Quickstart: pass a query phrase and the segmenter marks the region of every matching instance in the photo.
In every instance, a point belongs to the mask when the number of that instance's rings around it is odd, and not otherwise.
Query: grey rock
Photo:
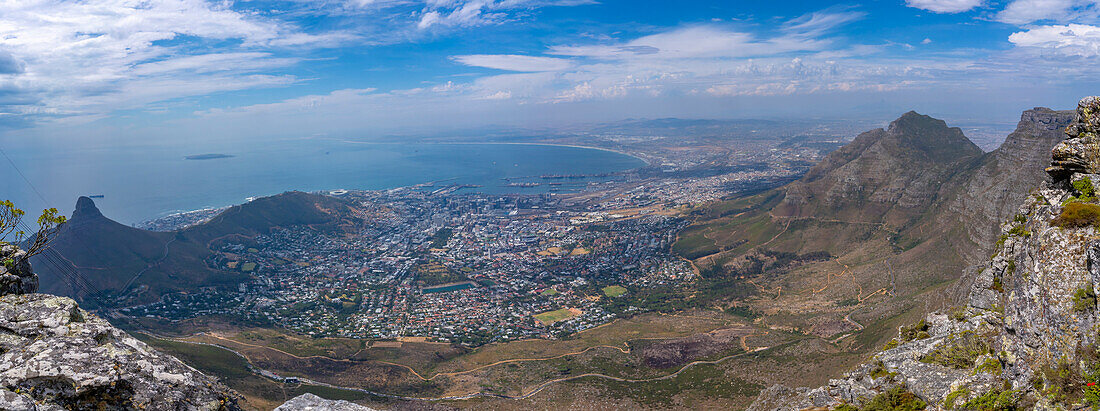
[[[275,411],[374,411],[374,409],[349,402],[341,400],[330,400],[322,398],[310,393],[306,393],[298,396],[277,407]]]
[[[22,405],[22,400],[13,394],[36,401],[38,409],[49,406],[67,409],[94,408],[99,402],[118,409],[181,410],[203,410],[238,409],[236,394],[213,379],[189,367],[173,357],[160,353],[96,316],[81,309],[72,299],[42,294],[11,294],[0,297],[0,392],[0,404]]]
[[[1100,97],[1088,97],[1079,102],[1075,122],[1066,128],[1066,133],[1070,138],[1055,146],[1052,152],[1053,161],[1046,171],[1053,177],[1056,183],[1063,182],[1074,173],[1095,173],[1100,172]]]
[[[26,256],[26,252],[13,245],[8,244],[0,248],[0,261],[9,261],[13,264],[10,267],[6,266],[0,266],[0,295],[13,294],[24,294],[37,292],[38,288],[38,276],[33,272]]]

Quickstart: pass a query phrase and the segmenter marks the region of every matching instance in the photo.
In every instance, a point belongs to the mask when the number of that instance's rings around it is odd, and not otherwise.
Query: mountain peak
[[[889,124],[884,137],[888,141],[893,140],[907,150],[926,155],[929,160],[940,164],[952,163],[967,157],[982,155],[981,149],[968,139],[958,127],[949,127],[944,120],[937,119],[911,110]]]
[[[91,198],[84,196],[78,198],[72,219],[75,220],[81,220],[98,218],[102,218],[104,217]]]

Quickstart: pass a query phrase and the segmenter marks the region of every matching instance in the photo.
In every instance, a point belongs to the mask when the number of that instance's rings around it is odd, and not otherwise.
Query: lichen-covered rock
[[[173,357],[160,353],[96,316],[81,309],[72,299],[42,294],[11,295],[0,296],[0,409],[94,409],[101,406],[113,409],[182,410],[238,409],[236,395],[215,380],[189,367]]]
[[[1047,170],[1057,183],[1065,180],[1075,173],[1100,173],[1100,127],[1100,97],[1093,96],[1081,100],[1078,105],[1077,116],[1073,124],[1067,127],[1066,133],[1069,138],[1056,146],[1052,151],[1053,162]]]
[[[373,411],[373,409],[346,401],[340,400],[328,400],[309,393],[307,393],[296,397],[277,407],[275,411]]]
[[[38,277],[31,269],[30,265],[26,257],[26,252],[13,245],[0,243],[0,262],[4,262],[0,265],[0,295],[13,294],[24,294],[37,292],[38,288]]]
[[[862,405],[893,387],[903,387],[937,409],[952,409],[984,395],[984,401],[996,395],[1017,402],[1019,406],[1046,409],[1083,409],[1100,407],[1100,390],[1085,384],[1100,381],[1100,307],[1097,303],[1100,281],[1100,218],[1090,218],[1088,212],[1076,216],[1076,223],[1059,223],[1068,204],[1085,203],[1083,208],[1100,211],[1095,184],[1100,184],[1100,97],[1081,99],[1074,122],[1065,129],[1069,138],[1052,149],[1053,163],[1047,170],[1055,179],[1031,192],[1015,216],[1001,225],[1001,232],[988,265],[972,278],[967,306],[948,315],[933,312],[922,321],[922,333],[876,355],[871,362],[818,389],[789,389],[774,386],[761,394],[752,409],[784,409],[783,402],[803,407],[830,407],[842,404]]]

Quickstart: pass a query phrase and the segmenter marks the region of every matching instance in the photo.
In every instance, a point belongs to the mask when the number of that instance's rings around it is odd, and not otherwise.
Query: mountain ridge
[[[152,301],[165,293],[196,290],[205,286],[232,287],[246,278],[245,274],[212,267],[209,262],[214,254],[210,247],[215,240],[231,237],[245,240],[269,232],[273,227],[303,224],[335,230],[354,219],[350,206],[341,200],[326,196],[297,192],[287,193],[256,199],[248,203],[231,207],[209,221],[174,232],[158,232],[143,230],[118,223],[103,215],[90,197],[80,197],[70,220],[61,226],[52,244],[52,254],[62,256],[64,261],[46,261],[44,255],[31,258],[43,280],[43,291],[82,300],[89,296],[86,289],[68,283],[68,274],[57,270],[74,270],[114,301],[88,300],[84,303],[115,305]]]
[[[792,389],[776,385],[763,392],[749,409],[756,410],[794,410],[814,407],[836,409],[872,409],[874,404],[907,407],[966,410],[981,409],[1095,409],[1100,406],[1100,337],[1100,316],[1096,298],[1100,275],[1100,242],[1097,238],[1100,217],[1083,218],[1079,210],[1099,210],[1092,182],[1100,176],[1091,172],[1100,168],[1100,96],[1081,99],[1073,123],[1064,128],[1067,138],[1051,149],[1048,172],[1054,179],[1037,184],[1013,217],[1004,220],[993,253],[982,270],[970,273],[969,294],[964,307],[932,312],[914,324],[900,329],[897,337],[865,363],[821,387]]]

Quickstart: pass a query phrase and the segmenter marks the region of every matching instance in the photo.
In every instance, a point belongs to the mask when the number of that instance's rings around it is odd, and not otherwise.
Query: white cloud
[[[921,44],[925,45],[930,44],[933,42],[930,38],[926,38],[921,41]]]
[[[1067,25],[1052,25],[1035,27],[1024,31],[1014,33],[1009,36],[1009,41],[1019,47],[1035,48],[1061,55],[1067,55],[1087,57],[1093,57],[1100,56],[1100,27],[1080,24],[1071,24]]]
[[[674,59],[697,58],[727,58],[761,56],[794,51],[818,50],[824,47],[825,42],[815,39],[797,38],[786,36],[763,40],[758,39],[752,34],[734,31],[718,26],[693,26],[646,36],[620,44],[604,45],[556,46],[550,48],[549,53],[554,55],[587,57],[609,59]]]
[[[1021,25],[1040,21],[1061,22],[1093,22],[1100,16],[1097,0],[1014,0],[1003,10],[996,15],[997,20],[1002,22]]]
[[[547,57],[519,55],[464,55],[452,57],[453,59],[465,65],[479,67],[510,71],[527,72],[560,71],[571,68],[573,64],[570,60],[566,59]]]
[[[980,6],[983,0],[906,0],[906,6],[921,9],[937,13],[958,13],[968,11]]]
[[[259,71],[291,66],[300,59],[275,57],[269,50],[280,48],[309,48],[333,46],[355,38],[350,33],[332,32],[317,34],[306,33],[287,23],[253,14],[234,11],[228,2],[212,2],[204,0],[87,0],[78,2],[59,0],[0,0],[0,50],[20,65],[20,71],[10,82],[38,96],[40,108],[26,113],[44,112],[96,118],[109,111],[138,107],[148,103],[225,91],[290,84],[297,80],[284,75],[258,75]],[[232,52],[219,52],[206,46],[214,42],[237,44]]]
[[[515,13],[551,6],[574,6],[590,4],[594,4],[595,0],[427,0],[419,14],[420,18],[416,25],[420,30],[436,27],[471,27],[489,24],[497,24],[515,18]]]

